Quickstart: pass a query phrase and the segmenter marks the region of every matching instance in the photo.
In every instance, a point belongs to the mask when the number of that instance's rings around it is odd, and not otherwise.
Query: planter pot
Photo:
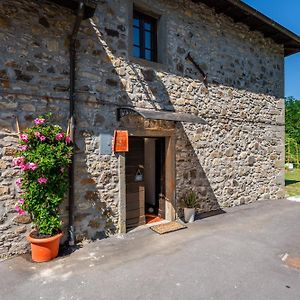
[[[43,238],[39,239],[37,238],[33,238],[30,234],[27,238],[31,245],[32,260],[36,262],[44,262],[49,261],[56,257],[57,257],[59,248],[60,237],[61,238],[63,234],[63,232],[62,232],[48,238]]]
[[[184,216],[185,222],[190,223],[194,222],[195,214],[195,208],[184,208]]]

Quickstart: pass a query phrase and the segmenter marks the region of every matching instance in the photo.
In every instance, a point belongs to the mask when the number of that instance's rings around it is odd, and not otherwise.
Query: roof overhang
[[[128,115],[137,115],[142,117],[146,119],[159,120],[163,120],[179,122],[187,122],[197,124],[202,124],[204,125],[208,123],[205,120],[198,116],[190,114],[175,112],[171,111],[153,110],[141,108],[133,107],[128,107],[124,106],[126,107],[121,107],[117,108],[117,116],[118,120]]]
[[[234,22],[239,22],[244,24],[248,26],[250,30],[255,30],[261,32],[265,37],[273,39],[276,43],[284,45],[284,55],[286,56],[300,52],[300,37],[286,28],[261,13],[250,6],[238,0],[192,0],[193,2],[198,3],[203,3],[210,7],[215,9],[216,13],[222,13],[232,18]]]
[[[94,14],[97,4],[99,0],[83,0],[84,6],[85,4],[85,9],[83,19],[91,18]],[[80,0],[48,0],[49,2],[53,2],[59,5],[70,9],[76,12],[78,8]]]

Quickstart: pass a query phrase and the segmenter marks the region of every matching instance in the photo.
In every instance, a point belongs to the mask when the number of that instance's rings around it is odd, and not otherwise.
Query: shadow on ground
[[[197,213],[195,216],[195,220],[199,220],[207,218],[218,215],[223,214],[224,214],[227,212],[221,209],[217,209],[217,210],[206,212],[201,213]]]
[[[290,184],[300,183],[300,180],[285,180],[285,186],[292,185]]]

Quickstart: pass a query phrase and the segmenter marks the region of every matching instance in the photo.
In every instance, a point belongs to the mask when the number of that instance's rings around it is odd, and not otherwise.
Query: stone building
[[[74,96],[75,144],[74,167],[74,205],[69,219],[70,203],[67,198],[62,208],[65,225],[71,220],[77,241],[87,238],[100,238],[128,230],[145,222],[145,213],[150,212],[169,220],[175,219],[179,201],[184,194],[192,189],[197,194],[199,213],[267,199],[281,199],[284,195],[284,57],[300,51],[300,38],[296,35],[239,1],[229,0],[218,1],[212,0],[117,0],[85,1],[81,11],[79,1],[3,0],[0,4],[0,198],[0,259],[28,251],[26,237],[31,227],[29,218],[17,215],[14,208],[19,192],[15,184],[17,169],[12,166],[12,160],[18,138],[15,119],[17,115],[22,130],[30,125],[35,117],[49,111],[54,112],[54,120],[66,128],[70,115],[70,97]],[[115,130],[127,130],[129,134],[129,152],[112,152],[111,144]],[[72,94],[70,59],[70,45],[74,47],[76,59],[74,93]],[[76,22],[79,27],[76,35]],[[73,30],[73,41],[70,37]]]

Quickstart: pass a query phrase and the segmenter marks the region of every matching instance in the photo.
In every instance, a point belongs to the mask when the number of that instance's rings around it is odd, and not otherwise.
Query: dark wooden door
[[[145,194],[144,171],[144,138],[129,137],[129,152],[126,153],[126,170],[125,168],[126,175],[126,227],[128,231],[138,226],[145,224]]]

